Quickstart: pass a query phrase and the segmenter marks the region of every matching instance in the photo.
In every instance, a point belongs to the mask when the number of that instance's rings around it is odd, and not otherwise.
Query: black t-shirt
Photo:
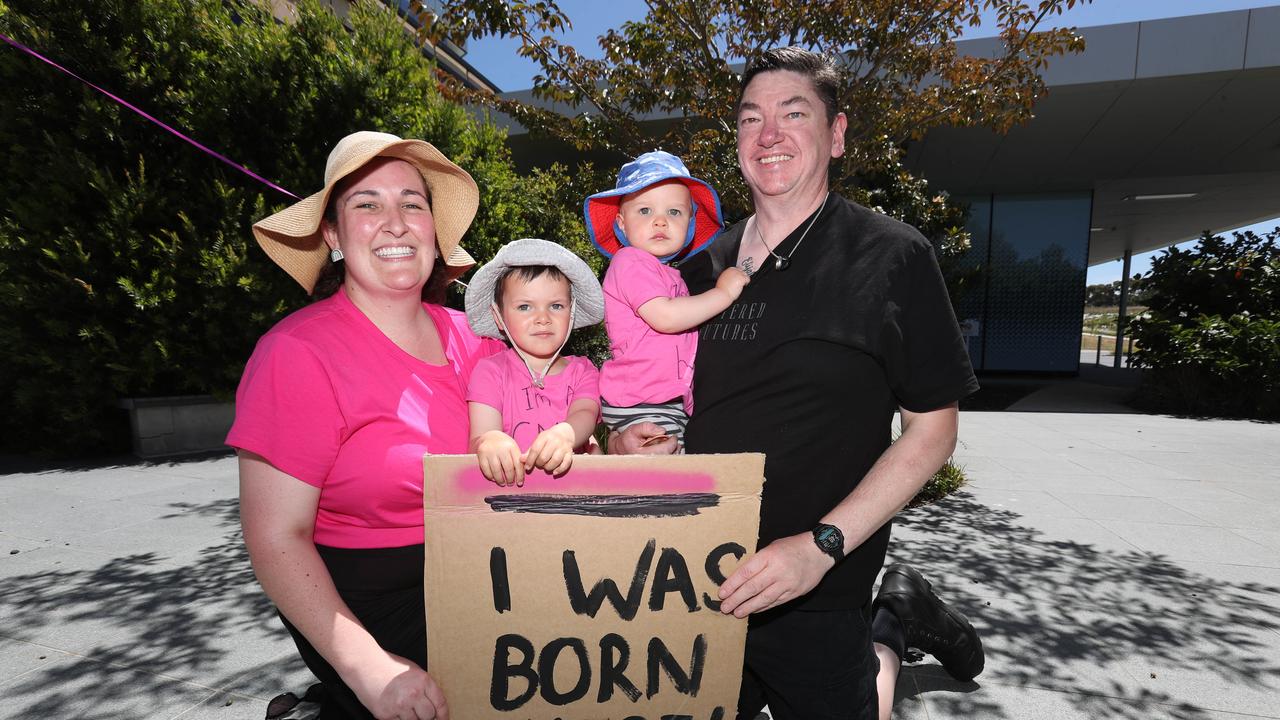
[[[916,229],[832,194],[786,270],[778,271],[768,257],[731,308],[701,326],[694,376],[695,411],[684,439],[690,453],[765,452],[766,459],[759,545],[808,530],[854,489],[891,442],[891,418],[897,406],[919,412],[934,410],[972,393],[977,386],[932,248]],[[811,594],[792,602],[806,609],[858,608],[867,602],[888,544],[888,523],[829,572]],[[735,262],[745,223],[739,223],[680,268],[693,294],[712,287],[718,270]],[[782,256],[792,252],[809,219],[775,249]]]

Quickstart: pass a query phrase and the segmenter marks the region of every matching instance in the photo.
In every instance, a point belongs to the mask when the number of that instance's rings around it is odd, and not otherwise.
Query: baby
[[[560,357],[571,330],[600,323],[604,310],[600,284],[588,266],[570,251],[554,243],[537,239],[520,239],[506,245],[473,276],[465,297],[466,315],[476,335],[506,339],[512,346],[506,351],[481,360],[472,373],[467,391],[470,423],[470,446],[485,477],[500,485],[523,485],[525,475],[536,467],[558,476],[571,468],[573,452],[587,449],[599,417],[598,370],[586,357]]]
[[[680,443],[692,406],[692,379],[698,326],[728,308],[739,296],[749,277],[736,268],[725,268],[713,289],[692,297],[678,270],[667,263],[686,259],[705,248],[724,226],[718,196],[706,182],[693,178],[679,158],[663,151],[647,152],[621,168],[615,188],[587,197],[584,209],[589,235],[600,251],[612,260],[604,279],[605,319],[613,357],[602,366],[600,381],[603,419],[614,432],[639,422],[654,422]]]

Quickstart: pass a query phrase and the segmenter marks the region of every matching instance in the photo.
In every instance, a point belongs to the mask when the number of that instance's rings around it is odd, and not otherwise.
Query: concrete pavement
[[[1280,425],[1237,421],[1210,421],[1105,411],[1120,389],[1083,389],[1109,399],[1089,412],[1054,412],[1052,392],[1069,399],[1083,384],[1057,383],[1020,401],[1029,412],[974,412],[963,415],[958,459],[972,480],[967,489],[935,505],[906,512],[895,531],[890,560],[911,562],[934,581],[939,593],[969,614],[987,644],[987,670],[973,683],[955,683],[929,658],[903,671],[897,718],[1280,718]],[[181,462],[14,469],[0,476],[0,718],[262,719],[267,699],[284,690],[303,691],[310,680],[252,576],[239,539],[234,458],[224,456]]]

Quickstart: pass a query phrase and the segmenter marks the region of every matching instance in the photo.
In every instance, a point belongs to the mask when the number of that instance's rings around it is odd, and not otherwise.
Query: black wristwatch
[[[838,562],[845,556],[843,546],[845,540],[842,532],[837,526],[820,523],[812,529],[814,541],[818,548]]]

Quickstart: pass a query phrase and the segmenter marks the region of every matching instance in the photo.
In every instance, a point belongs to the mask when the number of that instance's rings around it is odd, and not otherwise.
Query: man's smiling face
[[[816,197],[827,190],[828,161],[844,154],[844,133],[847,122],[842,112],[828,122],[824,107],[811,81],[805,76],[790,70],[772,70],[755,75],[743,92],[738,112],[737,154],[742,174],[755,195],[767,197]]]

